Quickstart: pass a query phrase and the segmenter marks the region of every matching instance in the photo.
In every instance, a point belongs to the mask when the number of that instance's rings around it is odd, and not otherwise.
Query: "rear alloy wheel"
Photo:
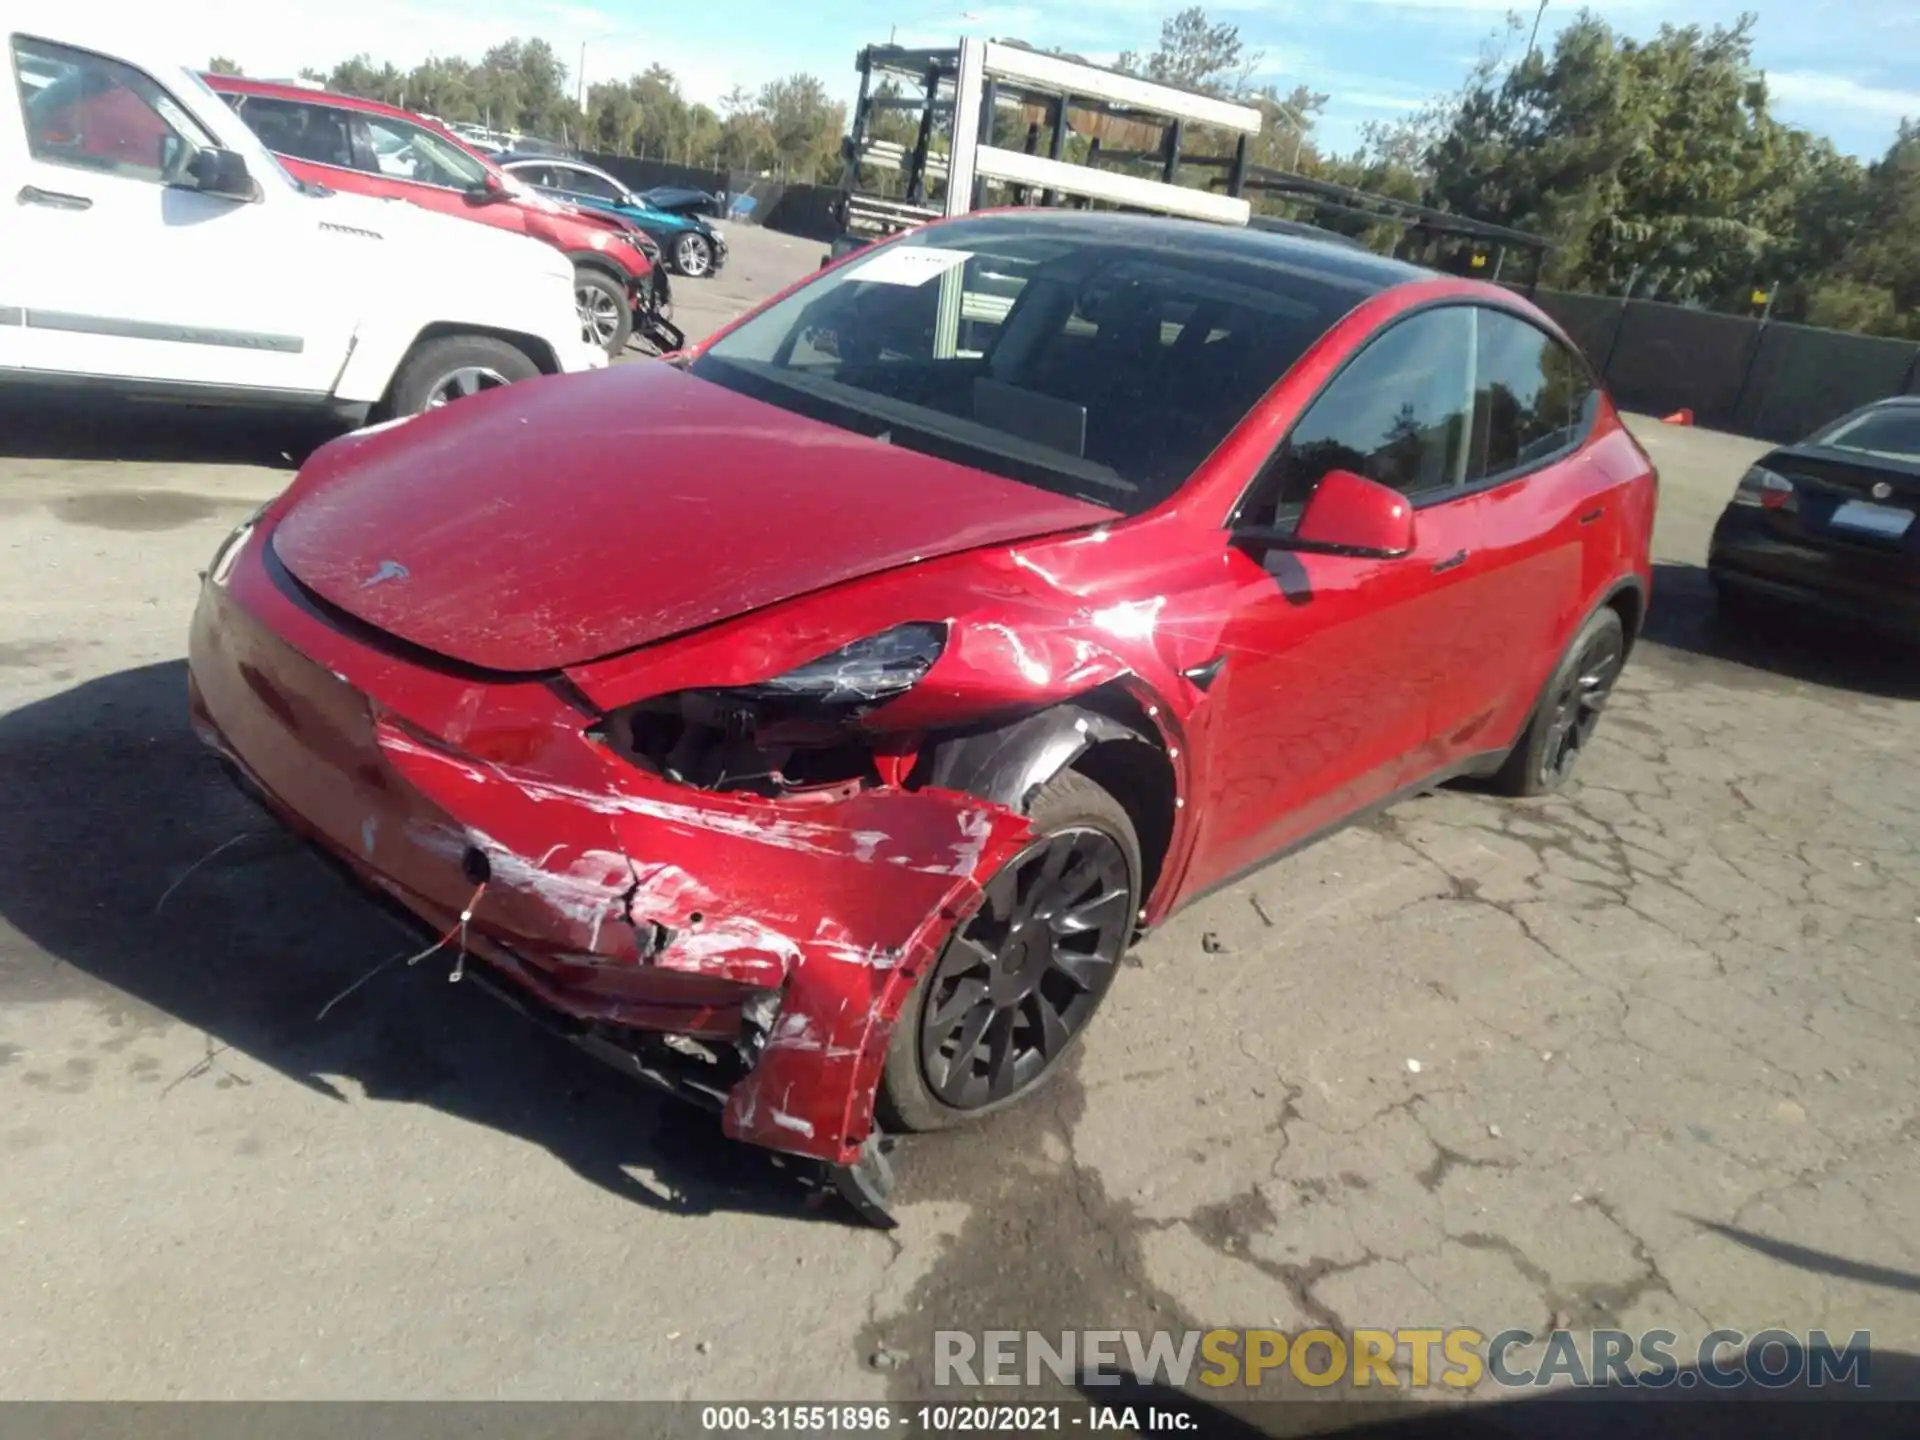
[[[689,231],[681,235],[674,243],[673,252],[674,265],[678,272],[689,278],[698,278],[708,273],[712,266],[713,251],[710,242],[698,232]]]
[[[421,345],[405,360],[392,385],[390,411],[393,416],[417,415],[541,373],[530,357],[508,342],[486,336],[447,336]]]
[[[1588,747],[1625,661],[1625,630],[1618,612],[1610,606],[1601,608],[1579,631],[1562,659],[1526,732],[1494,778],[1493,788],[1512,795],[1531,796],[1552,793],[1565,785]]]
[[[879,1094],[882,1121],[894,1129],[944,1129],[1007,1107],[1053,1076],[1103,1000],[1132,937],[1139,905],[1140,854],[1131,821],[1115,797],[1083,775],[1069,770],[1048,783],[1028,810],[1037,837],[987,882],[978,908],[956,929],[909,999],[894,1033]]]
[[[631,307],[624,286],[612,277],[599,270],[578,267],[575,274],[574,298],[583,340],[602,348],[611,356],[618,356],[625,348],[632,329]]]

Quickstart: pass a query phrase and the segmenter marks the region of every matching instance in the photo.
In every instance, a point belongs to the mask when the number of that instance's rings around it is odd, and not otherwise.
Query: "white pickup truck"
[[[519,378],[599,368],[607,357],[582,336],[567,258],[545,244],[397,203],[327,192],[297,183],[191,70],[109,43],[73,39],[73,22],[49,19],[36,31],[10,20],[4,38],[12,84],[0,94],[0,391],[36,384],[217,404],[328,408],[355,424],[373,415],[406,416]]]

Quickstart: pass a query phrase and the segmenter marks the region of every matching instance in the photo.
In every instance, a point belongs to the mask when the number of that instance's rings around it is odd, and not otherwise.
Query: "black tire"
[[[1137,836],[1126,810],[1113,795],[1084,775],[1070,769],[1053,778],[1035,797],[1027,812],[1036,838],[987,883],[982,903],[958,924],[903,1006],[883,1069],[876,1106],[882,1126],[890,1130],[929,1131],[952,1127],[991,1115],[1028,1097],[1060,1071],[1112,984],[1136,927],[1143,870]],[[935,1001],[955,1007],[945,1033],[956,1054],[976,1015],[990,1011],[967,1050],[964,1076],[956,1072],[957,1060],[929,1047],[929,1026],[937,1031],[942,1014]],[[1008,1084],[996,1095],[994,1075],[975,1077],[976,1058],[992,1068],[996,1036],[1001,1036]],[[1065,896],[1057,911],[1044,883],[1048,860],[1063,854],[1052,894]],[[1030,914],[1019,920],[1020,883],[1031,871]],[[999,951],[987,950],[980,938],[998,928],[1007,936]],[[1063,923],[1098,913],[1101,925],[1076,928]],[[979,1090],[959,1105],[939,1091]],[[1011,900],[1003,919],[995,916],[996,895]],[[1082,889],[1072,885],[1083,864],[1089,874]],[[983,979],[982,955],[992,962],[991,980]],[[973,1000],[962,989],[983,986]],[[1049,1013],[1059,1022],[1058,1030],[1045,1022]]]
[[[411,416],[471,394],[533,377],[541,373],[534,361],[523,351],[506,341],[484,335],[453,335],[432,339],[416,346],[401,365],[390,388],[389,416]]]
[[[673,268],[682,275],[695,279],[712,273],[713,250],[710,241],[697,231],[686,231],[675,239],[672,248]]]
[[[624,284],[606,272],[590,266],[580,265],[575,268],[575,295],[576,313],[580,320],[583,340],[600,345],[610,356],[617,357],[625,350],[633,328],[631,304]]]
[[[1571,776],[1577,759],[1587,745],[1624,662],[1626,638],[1619,612],[1604,605],[1576,633],[1552,676],[1528,725],[1501,767],[1489,780],[1491,790],[1514,797],[1539,796],[1559,790]]]

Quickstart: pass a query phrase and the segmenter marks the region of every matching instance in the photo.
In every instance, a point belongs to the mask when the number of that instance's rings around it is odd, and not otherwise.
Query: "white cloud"
[[[1342,106],[1372,110],[1402,113],[1409,113],[1420,109],[1428,103],[1427,99],[1379,91],[1357,90],[1342,90],[1332,98]]]
[[[1832,107],[1871,117],[1894,121],[1909,117],[1920,118],[1920,90],[1905,90],[1868,84],[1842,74],[1811,71],[1772,70],[1767,73],[1768,90],[1774,99],[1793,105]]]

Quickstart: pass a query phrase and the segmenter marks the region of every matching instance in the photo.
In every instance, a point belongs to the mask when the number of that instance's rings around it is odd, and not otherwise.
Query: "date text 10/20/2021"
[[[781,1404],[704,1406],[701,1411],[701,1431],[714,1434],[775,1433],[805,1433],[825,1435],[878,1434],[952,1434],[1061,1433],[1077,1429],[1123,1433],[1198,1433],[1199,1418],[1174,1405],[1002,1405],[982,1404]]]

